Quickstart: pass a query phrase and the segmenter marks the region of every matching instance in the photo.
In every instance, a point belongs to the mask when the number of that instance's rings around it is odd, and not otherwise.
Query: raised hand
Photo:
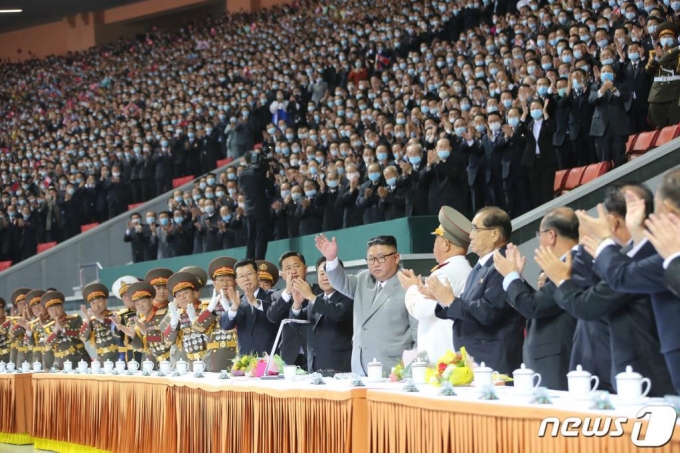
[[[554,253],[552,249],[541,246],[540,248],[535,250],[535,261],[550,280],[556,284],[560,283],[563,280],[567,280],[571,278],[572,262],[571,253],[566,253],[566,259],[563,263]]]
[[[241,303],[240,294],[239,292],[232,287],[228,287],[226,291],[227,291],[227,295],[229,299],[231,302],[231,310],[235,312],[236,311],[237,311]]]
[[[81,317],[85,322],[89,322],[90,320],[87,307],[85,304],[81,304],[80,310],[81,308]]]
[[[311,287],[308,282],[302,279],[295,279],[293,282],[293,286],[297,293],[298,293],[305,299],[310,301],[315,299],[316,297],[312,291]]]
[[[419,290],[421,294],[430,299],[438,302],[443,305],[448,306],[454,301],[455,295],[448,278],[445,284],[440,281],[436,276],[431,276],[426,279],[425,285],[420,287]]]
[[[328,261],[334,261],[337,257],[338,251],[338,247],[335,236],[330,241],[324,234],[318,234],[315,239],[315,243],[316,247],[326,259]]]
[[[592,217],[582,210],[576,211],[580,226],[584,232],[598,242],[609,235],[610,231],[609,224],[603,205],[599,204],[597,208],[598,213],[598,217]]]
[[[168,311],[170,312],[171,318],[171,325],[176,328],[179,323],[180,318],[179,314],[178,305],[176,301],[173,301],[168,304]]]
[[[680,252],[680,219],[673,214],[667,215],[658,215],[652,214],[645,222],[647,228],[645,235],[655,248],[657,252],[662,258],[666,259],[672,255]]]
[[[408,290],[411,286],[415,286],[422,287],[422,280],[421,276],[416,276],[413,270],[407,269],[403,269],[402,271],[398,272],[397,276],[401,285],[404,290]]]

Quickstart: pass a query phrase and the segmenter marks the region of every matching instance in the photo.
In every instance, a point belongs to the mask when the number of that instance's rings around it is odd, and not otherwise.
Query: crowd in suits
[[[677,21],[677,13],[663,2],[570,2],[443,1],[430,3],[353,1],[331,6],[304,1],[247,14],[210,18],[173,30],[154,30],[142,36],[75,53],[0,65],[0,176],[3,180],[0,213],[0,259],[16,262],[34,254],[37,242],[61,241],[78,233],[81,224],[104,220],[125,211],[128,203],[139,202],[168,191],[173,177],[206,174],[220,157],[238,158],[258,144],[283,167],[271,198],[275,238],[309,234],[410,215],[435,214],[445,204],[472,214],[484,206],[498,206],[515,217],[551,198],[554,170],[610,159],[621,165],[626,135],[650,129],[647,100],[657,71],[645,71],[662,50],[677,47],[676,38],[660,37],[661,22]],[[229,193],[233,209],[237,197]],[[328,28],[339,32],[327,37]]]

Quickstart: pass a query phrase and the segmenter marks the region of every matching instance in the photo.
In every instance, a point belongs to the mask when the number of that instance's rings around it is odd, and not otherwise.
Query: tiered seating
[[[176,188],[180,187],[185,184],[190,182],[195,178],[193,175],[189,175],[189,176],[177,178],[173,179],[172,183],[173,189]]]
[[[39,243],[37,247],[37,253],[40,253],[45,251],[57,245],[57,242],[55,241],[56,242]]]
[[[81,226],[81,233],[83,233],[98,226],[100,224],[97,222],[93,223],[92,223],[84,225]]]
[[[560,196],[585,184],[594,180],[608,172],[612,167],[611,162],[603,162],[581,167],[577,167],[565,170],[561,170],[556,173],[554,188],[556,196]]]
[[[654,144],[657,137],[660,131],[656,130],[652,131],[644,132],[636,135],[633,143],[630,149],[626,151],[626,157],[630,160],[637,158],[644,154],[655,146]]]

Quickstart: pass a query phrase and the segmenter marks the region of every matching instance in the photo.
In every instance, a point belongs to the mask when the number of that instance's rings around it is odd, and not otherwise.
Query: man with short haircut
[[[104,285],[100,283],[91,283],[83,288],[82,293],[85,300],[90,306],[88,309],[85,304],[81,305],[81,315],[83,322],[80,331],[80,337],[84,344],[87,340],[95,350],[97,359],[102,363],[108,360],[115,361],[118,359],[118,348],[111,328],[112,324],[111,317],[112,313],[107,307],[107,301],[109,294],[108,288]]]
[[[413,349],[416,345],[417,331],[417,321],[409,315],[404,303],[405,292],[399,283],[397,275],[400,258],[397,247],[397,240],[392,236],[378,236],[369,241],[367,247],[367,257],[368,269],[360,271],[357,275],[347,275],[344,269],[339,266],[338,253],[338,245],[335,239],[330,240],[323,235],[317,235],[316,246],[326,259],[326,271],[330,283],[337,291],[354,300],[352,367],[352,372],[367,376],[368,364],[375,359],[382,363],[383,370],[388,371],[401,361],[404,351]]]
[[[220,317],[220,327],[224,330],[229,330],[237,328],[239,351],[239,355],[251,354],[264,355],[264,353],[270,353],[278,330],[278,323],[274,323],[267,319],[266,314],[271,304],[271,293],[261,289],[258,284],[258,274],[257,263],[253,260],[246,259],[236,263],[234,267],[238,286],[243,291],[243,295],[232,288],[227,288],[227,294],[231,304],[229,310]]]

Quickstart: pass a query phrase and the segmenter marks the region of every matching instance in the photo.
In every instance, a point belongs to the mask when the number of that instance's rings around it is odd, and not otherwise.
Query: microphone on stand
[[[268,373],[271,363],[272,363],[276,348],[278,346],[280,338],[282,334],[283,329],[285,325],[290,323],[307,324],[311,322],[307,320],[286,318],[282,321],[279,328],[274,342],[272,348],[269,358],[265,367],[264,373],[261,379],[278,379],[284,376],[280,374],[275,376],[269,376]]]

